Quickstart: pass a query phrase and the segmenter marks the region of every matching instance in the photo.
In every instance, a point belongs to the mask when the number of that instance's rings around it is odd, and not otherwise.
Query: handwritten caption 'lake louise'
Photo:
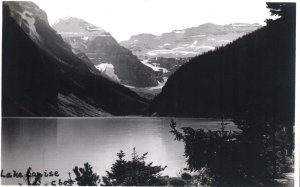
[[[12,179],[18,179],[18,178],[22,179],[27,178],[27,179],[32,178],[37,178],[37,177],[41,179],[44,178],[53,178],[50,183],[50,185],[55,186],[60,185],[58,186],[66,185],[70,185],[70,181],[72,183],[76,182],[71,180],[66,180],[58,179],[60,175],[58,171],[49,171],[45,170],[44,172],[37,172],[31,171],[31,169],[30,167],[27,171],[27,172],[22,173],[22,172],[14,170],[6,172],[2,169],[1,172],[1,178]],[[58,178],[57,179],[54,179],[54,178]]]

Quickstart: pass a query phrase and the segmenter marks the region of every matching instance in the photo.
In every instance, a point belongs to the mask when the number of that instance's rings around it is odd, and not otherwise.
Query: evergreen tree
[[[271,2],[273,3],[267,2],[267,7],[272,15],[280,16],[284,18],[287,17],[291,18],[296,16],[295,15],[296,7],[294,3],[283,3]]]
[[[76,180],[78,185],[81,186],[96,186],[100,184],[100,180],[98,175],[97,174],[93,172],[91,165],[89,163],[85,163],[84,166],[84,168],[78,168],[78,166],[76,166],[73,170],[76,176],[75,180]]]
[[[222,185],[227,185],[234,181],[234,182],[239,183],[244,180],[244,174],[239,163],[237,154],[239,142],[238,138],[239,132],[226,131],[223,123],[221,129],[222,130],[212,131],[210,130],[206,131],[203,129],[195,129],[188,127],[183,127],[181,132],[176,129],[176,123],[171,119],[171,126],[172,130],[170,132],[175,135],[175,140],[182,141],[185,143],[185,156],[187,160],[188,169],[194,172],[198,172],[201,179],[200,183],[203,183],[203,185],[212,185],[211,183]],[[206,170],[206,173],[202,172]]]
[[[187,159],[188,168],[192,171],[198,172],[200,176],[196,177],[202,185],[246,185],[269,184],[274,182],[273,178],[280,178],[289,166],[287,150],[287,133],[285,128],[277,128],[276,124],[263,121],[258,121],[251,118],[238,121],[234,120],[240,130],[236,132],[227,131],[221,122],[221,130],[214,131],[199,129],[195,129],[188,127],[183,127],[181,132],[176,129],[176,122],[171,121],[171,133],[175,135],[175,140],[182,141],[185,143],[185,156]]]
[[[118,159],[112,166],[110,171],[106,171],[107,175],[104,177],[102,177],[104,185],[113,186],[133,186],[131,185],[137,186],[144,185],[142,186],[149,185],[163,185],[167,184],[160,178],[160,172],[164,170],[167,167],[156,166],[152,166],[152,162],[148,164],[145,161],[146,157],[148,153],[145,153],[141,156],[139,156],[134,147],[132,155],[132,159],[128,161],[124,159],[125,153],[121,150],[118,154],[117,152]]]

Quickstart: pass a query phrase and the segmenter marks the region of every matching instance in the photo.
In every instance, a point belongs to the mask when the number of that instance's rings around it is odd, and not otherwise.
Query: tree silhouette
[[[285,17],[290,17],[288,18],[295,16],[296,7],[294,3],[283,3],[271,2],[273,3],[267,2],[267,7],[272,15],[280,16],[284,18]]]
[[[217,131],[212,131],[210,130],[206,131],[202,129],[195,129],[188,127],[182,127],[183,132],[178,131],[176,128],[176,123],[172,120],[170,125],[172,130],[169,132],[175,135],[175,140],[182,141],[185,143],[185,156],[187,159],[187,164],[189,169],[196,172],[201,173],[201,179],[204,185],[206,184],[214,178],[218,182],[222,182],[222,185],[226,184],[231,181],[237,181],[242,180],[243,173],[241,172],[239,164],[236,162],[236,158],[234,155],[235,151],[238,150],[238,138],[239,133],[237,132],[226,131],[223,125],[222,129]],[[211,171],[208,173],[203,173],[203,171]]]
[[[74,172],[76,176],[75,180],[76,180],[78,185],[81,186],[96,186],[100,184],[100,180],[98,175],[97,174],[93,172],[92,168],[89,163],[85,163],[84,166],[84,168],[78,168],[78,166],[77,165],[74,169],[73,167],[73,172]]]
[[[176,122],[171,121],[171,133],[175,136],[175,140],[182,141],[185,143],[185,156],[187,159],[188,168],[199,173],[198,177],[194,177],[203,185],[256,185],[260,183],[265,184],[272,184],[274,178],[282,177],[283,172],[289,167],[287,149],[287,133],[285,128],[279,128],[276,124],[263,121],[258,121],[254,118],[240,120],[233,120],[240,130],[236,132],[227,131],[222,123],[220,130],[215,131],[199,129],[195,129],[188,127],[183,127],[181,132],[176,129]]]
[[[113,186],[133,186],[131,185],[137,186],[144,185],[142,186],[153,185],[163,185],[167,184],[160,178],[160,172],[164,170],[167,167],[156,166],[152,166],[152,162],[148,164],[145,161],[146,157],[148,153],[145,153],[141,156],[139,156],[133,147],[132,159],[128,161],[124,159],[125,153],[121,150],[118,154],[117,152],[118,159],[112,166],[110,171],[106,171],[107,175],[104,177],[102,177],[104,185]]]

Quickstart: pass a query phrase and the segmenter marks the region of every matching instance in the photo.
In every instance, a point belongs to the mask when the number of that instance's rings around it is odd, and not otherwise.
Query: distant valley
[[[133,36],[127,41],[123,41],[118,44],[111,34],[103,29],[79,18],[67,17],[56,21],[52,27],[62,36],[65,42],[72,46],[73,52],[84,59],[89,59],[100,72],[114,81],[124,85],[138,93],[142,96],[151,99],[158,94],[170,75],[174,73],[179,67],[188,61],[193,57],[227,44],[240,37],[261,27],[259,24],[254,24],[238,23],[227,25],[219,25],[208,23],[196,27],[173,31],[169,33],[165,33],[160,36],[156,36],[151,34],[141,34]]]
[[[170,75],[193,57],[227,44],[240,37],[261,27],[259,24],[254,24],[238,23],[226,25],[218,25],[209,23],[181,30],[177,30],[157,36],[152,34],[141,34],[132,36],[128,41],[117,42],[110,33],[99,27],[85,21],[79,18],[69,17],[57,20],[52,26],[72,48],[73,52],[82,60],[89,61],[100,71],[102,75],[133,90],[141,96],[151,100],[159,93]]]
[[[159,35],[147,34],[140,34],[131,36],[129,40],[120,42],[121,45],[131,50],[133,54],[137,56],[141,61],[141,62],[150,67],[155,71],[161,73],[161,76],[164,82],[159,84],[162,86],[151,88],[144,88],[132,89],[142,96],[151,99],[160,92],[162,87],[168,78],[180,67],[194,57],[202,54],[206,52],[214,50],[219,47],[224,46],[237,39],[262,27],[262,26],[256,23],[252,24],[246,23],[236,23],[225,25],[218,25],[210,23],[206,23],[195,27],[178,30],[173,31]]]

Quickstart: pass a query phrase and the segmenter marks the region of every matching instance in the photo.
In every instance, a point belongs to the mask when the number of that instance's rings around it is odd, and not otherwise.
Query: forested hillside
[[[295,8],[287,6],[280,9],[271,9],[272,13],[281,16],[278,20],[268,20],[266,26],[254,32],[244,36],[225,46],[193,58],[170,77],[162,91],[153,101],[150,110],[152,114],[160,116],[204,117],[239,117],[250,114],[254,116],[258,115],[264,118],[294,119],[295,79]]]

